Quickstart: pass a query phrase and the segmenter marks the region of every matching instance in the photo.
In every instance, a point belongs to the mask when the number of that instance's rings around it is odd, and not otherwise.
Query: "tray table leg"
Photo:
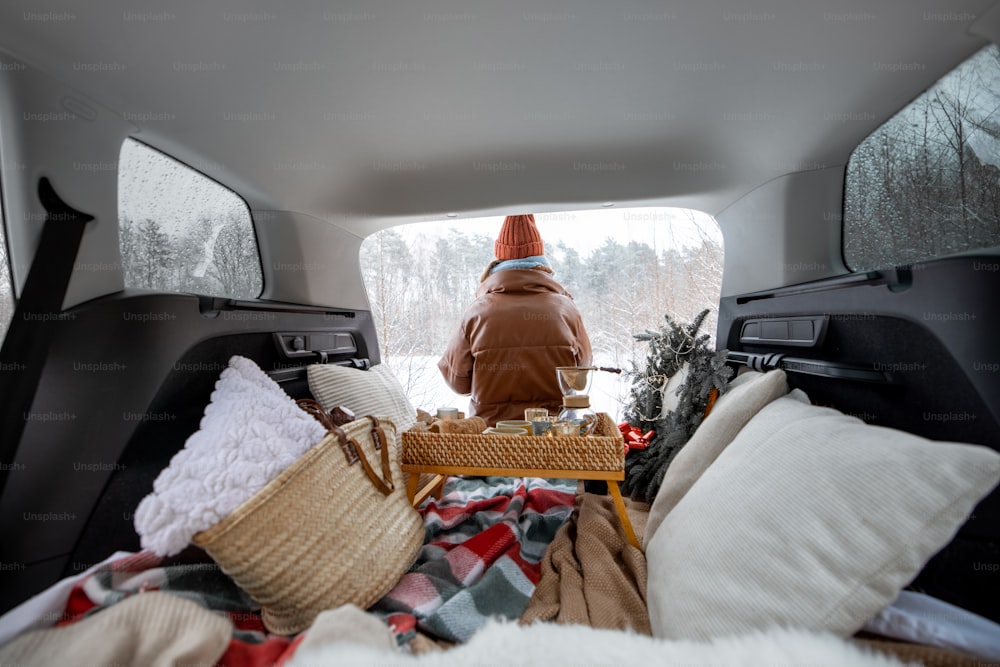
[[[413,505],[419,484],[420,473],[410,473],[410,474],[407,480],[407,486],[406,491],[408,499]]]
[[[642,548],[638,541],[627,513],[626,507],[619,488],[618,482],[614,480],[608,480],[607,484],[628,542],[633,546],[640,549]]]
[[[446,479],[444,475],[436,474],[424,487],[417,491],[416,488],[419,484],[419,478],[411,490],[411,483],[414,478],[420,476],[414,475],[408,480],[407,491],[407,495],[411,503],[415,507],[419,507],[428,497],[432,496],[436,499],[440,499]]]

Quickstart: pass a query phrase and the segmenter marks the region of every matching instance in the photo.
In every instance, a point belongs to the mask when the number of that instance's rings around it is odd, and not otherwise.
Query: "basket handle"
[[[314,399],[299,399],[295,402],[300,408],[309,414],[322,424],[328,431],[337,427],[331,415],[323,408],[319,402]]]
[[[389,455],[389,449],[385,433],[378,419],[374,416],[368,416],[372,424],[372,435],[376,449],[381,450],[381,463],[382,475],[378,475],[368,461],[362,449],[353,438],[349,438],[346,434],[336,423],[331,415],[315,399],[298,399],[298,406],[316,419],[331,433],[336,434],[349,465],[360,462],[365,473],[376,488],[384,495],[389,495],[395,488],[392,478]]]
[[[384,431],[377,418],[369,415],[372,425],[372,435],[376,449],[381,450],[381,475],[375,472],[361,448],[353,438],[349,438],[340,427],[334,426],[331,430],[338,438],[350,465],[359,460],[362,467],[371,482],[383,495],[388,496],[395,488],[392,478],[388,445]]]

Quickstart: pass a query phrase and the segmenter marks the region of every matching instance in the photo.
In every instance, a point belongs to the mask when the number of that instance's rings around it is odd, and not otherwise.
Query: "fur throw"
[[[659,639],[620,631],[596,629],[588,626],[539,623],[525,626],[494,621],[485,626],[466,643],[445,651],[434,651],[415,656],[353,643],[333,643],[296,653],[287,667],[392,665],[398,667],[451,667],[455,665],[507,665],[549,667],[557,665],[716,665],[751,666],[798,665],[870,667],[890,667],[904,664],[892,658],[869,652],[835,636],[780,629],[738,637],[720,638],[708,643]]]
[[[197,432],[192,435],[154,482],[153,492],[142,500],[135,513],[135,526],[143,547],[163,556],[176,554],[188,545],[194,534],[215,525],[266,485],[324,437],[325,429],[318,421],[297,406],[295,402],[250,359],[234,355],[218,380]]]

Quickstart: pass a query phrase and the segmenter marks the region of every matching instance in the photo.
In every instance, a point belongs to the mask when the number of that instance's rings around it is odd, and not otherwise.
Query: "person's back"
[[[501,419],[522,419],[526,407],[544,407],[556,412],[562,405],[554,368],[560,366],[591,365],[591,345],[579,312],[568,293],[552,276],[533,216],[508,216],[495,245],[496,259],[485,272],[475,299],[466,311],[461,324],[438,365],[447,383],[458,393],[471,395],[471,411],[492,424]]]

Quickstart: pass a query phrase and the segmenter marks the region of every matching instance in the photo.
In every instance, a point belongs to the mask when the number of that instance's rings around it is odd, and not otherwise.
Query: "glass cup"
[[[539,420],[535,420],[531,422],[533,430],[533,434],[536,436],[542,436],[550,434],[554,419],[549,417]]]
[[[580,436],[580,429],[579,425],[573,422],[563,421],[553,423],[552,429],[557,437],[563,437]]]
[[[548,409],[544,408],[527,408],[524,412],[524,420],[531,422],[538,421],[548,416]]]

